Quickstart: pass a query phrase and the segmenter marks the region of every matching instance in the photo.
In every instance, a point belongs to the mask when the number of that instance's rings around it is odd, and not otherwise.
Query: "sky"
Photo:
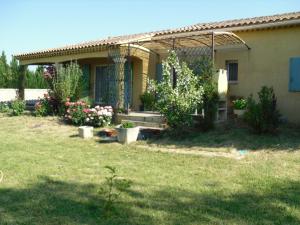
[[[287,12],[300,11],[300,0],[228,0],[224,1],[218,0],[211,0],[207,1],[197,0],[81,0],[0,0],[0,51],[4,50],[9,58],[13,54],[32,51],[78,43],[84,41],[95,40],[111,36],[144,32],[173,28],[205,22],[209,22],[258,16],[270,15]]]

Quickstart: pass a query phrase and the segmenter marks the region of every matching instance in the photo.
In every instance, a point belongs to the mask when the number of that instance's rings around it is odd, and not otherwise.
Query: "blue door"
[[[98,66],[100,67],[96,67],[96,75],[95,94],[95,102],[99,104],[108,104],[109,102],[109,75],[107,66]]]

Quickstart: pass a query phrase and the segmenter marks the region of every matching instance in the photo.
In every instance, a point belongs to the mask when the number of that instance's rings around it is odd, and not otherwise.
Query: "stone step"
[[[167,128],[167,125],[163,123],[151,122],[140,121],[130,120],[123,119],[122,118],[121,123],[127,122],[131,122],[136,125],[134,126],[139,126],[143,128],[156,128],[163,129]]]
[[[145,115],[129,115],[121,114],[123,115],[118,115],[119,119],[121,120],[125,120],[138,121],[142,122],[159,123],[164,123],[165,121],[163,117],[159,115],[143,116]]]

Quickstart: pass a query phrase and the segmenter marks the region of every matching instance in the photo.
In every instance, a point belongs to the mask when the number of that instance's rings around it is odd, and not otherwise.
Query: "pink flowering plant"
[[[111,124],[113,112],[113,108],[110,106],[103,106],[105,107],[96,106],[92,108],[84,102],[83,101],[71,102],[70,103],[69,98],[65,104],[66,110],[66,112],[64,118],[66,121],[70,123],[78,126],[83,125],[88,125],[96,127],[101,127],[106,126]]]
[[[81,101],[73,102],[67,101],[65,104],[66,109],[66,113],[64,117],[66,121],[77,126],[84,125],[86,116],[85,110],[88,109],[88,105],[85,102]]]
[[[107,126],[111,124],[113,112],[113,108],[110,106],[103,106],[105,107],[99,106],[95,106],[94,108],[86,109],[84,111],[86,114],[86,118],[85,120],[86,124],[97,127],[102,127]]]
[[[53,107],[54,107],[56,101],[47,93],[45,95],[44,93],[44,98],[39,99],[39,100],[35,105],[35,115],[38,116],[45,116],[50,115],[54,113]]]

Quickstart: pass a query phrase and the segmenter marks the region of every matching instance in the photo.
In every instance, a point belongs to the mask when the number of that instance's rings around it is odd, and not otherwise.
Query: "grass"
[[[82,140],[77,137],[77,128],[60,124],[56,118],[37,118],[29,116],[0,118],[0,169],[5,174],[0,186],[0,224],[44,225],[53,224],[73,224],[77,225],[90,224],[173,224],[239,224],[300,224],[300,130],[284,128],[280,135],[259,137],[238,129],[230,129],[225,133],[219,130],[203,134],[195,134],[191,139],[191,144],[187,140],[177,141],[175,147],[186,148],[192,147],[196,149],[209,148],[216,151],[228,147],[245,148],[253,150],[241,160],[219,157],[208,157],[165,153],[142,150],[141,145],[167,147],[174,144],[169,140],[156,140],[149,143],[133,144],[126,146],[115,143],[100,143],[98,137],[91,140]],[[98,192],[108,174],[103,167],[107,165],[117,167],[118,175],[131,181],[131,188],[121,194],[112,216],[105,216],[103,209],[106,200]]]

